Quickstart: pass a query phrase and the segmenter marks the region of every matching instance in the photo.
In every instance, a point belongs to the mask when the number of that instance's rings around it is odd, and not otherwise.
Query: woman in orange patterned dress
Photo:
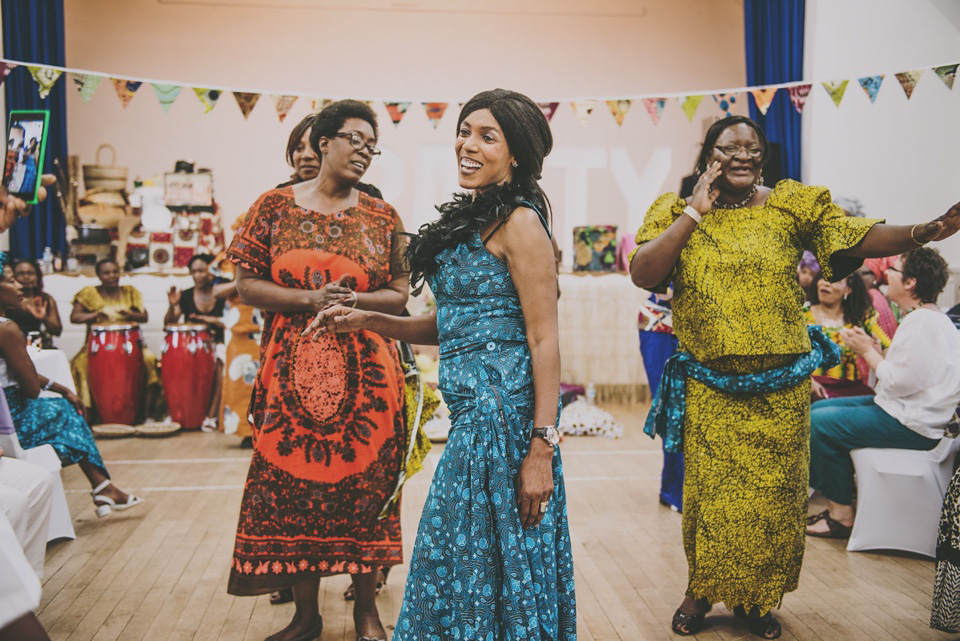
[[[227,256],[238,265],[238,289],[244,302],[265,311],[260,363],[252,398],[254,452],[244,493],[228,590],[233,595],[257,595],[293,586],[296,615],[285,629],[270,637],[271,641],[317,638],[323,626],[317,603],[321,576],[350,573],[355,590],[354,619],[358,636],[385,640],[375,601],[377,569],[401,563],[399,508],[383,519],[376,518],[395,485],[400,470],[405,433],[402,415],[403,377],[394,343],[372,332],[329,336],[317,343],[299,336],[317,312],[335,303],[398,315],[406,304],[410,280],[403,267],[404,246],[401,221],[392,206],[354,188],[378,152],[376,117],[367,104],[342,100],[322,110],[311,132],[311,145],[323,160],[317,178],[266,193],[255,203],[242,230],[235,237]]]

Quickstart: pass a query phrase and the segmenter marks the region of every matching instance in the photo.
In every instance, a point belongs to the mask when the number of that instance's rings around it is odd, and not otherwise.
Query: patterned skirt
[[[685,474],[683,490],[683,541],[689,567],[688,597],[707,599],[711,603],[724,602],[730,609],[741,604],[747,609],[756,606],[762,615],[779,604],[784,594],[797,588],[804,551],[809,467],[810,381],[777,392],[755,395],[737,395],[720,392],[688,378],[684,440]],[[737,357],[707,364],[714,369],[734,373],[755,372],[779,366],[795,357]]]
[[[84,419],[65,398],[43,398],[31,399],[24,396],[18,386],[3,388],[20,444],[25,450],[45,444],[50,444],[56,452],[63,466],[87,461],[109,477],[89,426]]]
[[[930,627],[947,632],[960,632],[960,471],[953,476],[946,493],[941,516],[936,553],[936,573]]]

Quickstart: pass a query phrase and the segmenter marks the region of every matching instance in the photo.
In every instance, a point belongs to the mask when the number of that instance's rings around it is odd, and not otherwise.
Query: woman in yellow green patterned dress
[[[852,396],[872,395],[874,390],[868,385],[869,367],[862,371],[857,354],[841,341],[841,330],[859,327],[871,338],[882,352],[890,346],[891,339],[881,326],[878,312],[872,306],[870,296],[859,273],[854,273],[835,283],[831,283],[818,272],[814,275],[814,284],[807,290],[812,305],[803,312],[807,324],[821,326],[828,338],[842,349],[841,363],[831,368],[819,367],[813,372],[812,387],[812,400]]]
[[[724,601],[757,637],[779,638],[782,628],[770,611],[797,585],[803,556],[809,458],[810,373],[823,355],[835,349],[818,330],[808,333],[801,309],[803,298],[795,272],[804,249],[813,250],[828,281],[838,280],[858,269],[863,257],[892,255],[954,234],[960,226],[960,202],[935,221],[911,226],[887,226],[876,220],[846,217],[832,202],[828,190],[785,180],[772,189],[761,186],[761,172],[769,151],[761,128],[749,118],[732,116],[712,124],[706,135],[698,162],[699,179],[689,201],[667,193],[652,205],[636,238],[638,246],[631,257],[631,275],[635,285],[655,291],[674,281],[674,328],[681,346],[660,383],[653,416],[668,448],[682,449],[685,459],[683,537],[689,568],[687,596],[674,615],[671,628],[680,636],[698,633],[712,604]],[[740,390],[733,394],[716,388]]]

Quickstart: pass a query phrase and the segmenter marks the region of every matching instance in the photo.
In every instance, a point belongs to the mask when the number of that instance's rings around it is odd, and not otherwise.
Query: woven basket
[[[110,144],[103,144],[98,147],[96,155],[96,164],[82,166],[85,186],[87,190],[98,189],[126,190],[128,169],[125,167],[115,166],[116,154],[115,150]],[[105,149],[109,149],[112,155],[110,166],[101,164],[100,153]]]

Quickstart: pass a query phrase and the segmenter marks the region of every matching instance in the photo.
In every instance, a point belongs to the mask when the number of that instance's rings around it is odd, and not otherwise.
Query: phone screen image
[[[2,183],[11,194],[31,204],[36,204],[43,165],[49,118],[49,112],[42,110],[23,111],[15,110],[10,113],[7,138],[6,153]]]

